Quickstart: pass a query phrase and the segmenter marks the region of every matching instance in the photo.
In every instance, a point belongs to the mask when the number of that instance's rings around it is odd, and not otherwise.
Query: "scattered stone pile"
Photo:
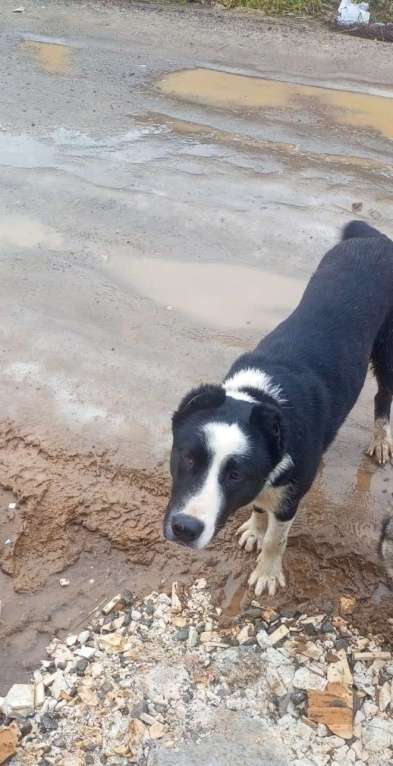
[[[210,738],[213,752],[222,721],[233,720],[233,731],[242,717],[239,738],[247,742],[247,731],[261,731],[261,741],[254,737],[252,748],[243,744],[241,764],[259,763],[263,736],[268,737],[271,766],[346,766],[391,766],[393,759],[393,655],[374,638],[359,635],[349,622],[354,600],[343,597],[337,614],[330,618],[322,614],[310,617],[292,610],[265,609],[255,601],[229,628],[222,624],[220,609],[214,608],[205,581],[201,580],[188,593],[181,593],[174,583],[171,596],[154,593],[139,602],[127,591],[106,604],[87,629],[62,641],[54,639],[31,684],[13,686],[0,704],[0,763],[28,766],[82,766],[89,764],[160,766],[194,763],[191,756],[184,755],[187,743]],[[204,766],[203,755],[198,755],[198,764]],[[236,741],[232,748],[236,764]],[[218,755],[215,763],[225,765]]]

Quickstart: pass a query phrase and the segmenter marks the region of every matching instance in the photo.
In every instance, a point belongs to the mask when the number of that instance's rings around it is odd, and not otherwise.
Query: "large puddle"
[[[293,110],[295,121],[298,113],[303,115],[305,111],[321,115],[331,122],[377,131],[389,139],[393,139],[393,95],[384,97],[345,90],[337,90],[326,88],[264,79],[200,68],[175,72],[163,78],[158,84],[160,91],[167,95],[201,105],[224,108],[258,110]]]
[[[240,328],[253,327],[266,330],[273,328],[298,302],[304,290],[303,280],[237,264],[183,262],[152,258],[129,258],[114,255],[108,259],[108,267],[119,280],[130,284],[136,291],[170,310],[179,311],[203,324],[212,325],[219,328]]]

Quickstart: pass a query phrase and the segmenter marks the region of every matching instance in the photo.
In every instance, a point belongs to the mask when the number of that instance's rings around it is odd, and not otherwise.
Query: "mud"
[[[393,140],[393,92],[387,90],[383,97],[350,91],[257,78],[206,69],[196,69],[171,73],[158,84],[160,91],[173,97],[216,108],[224,108],[256,110],[291,110],[295,121],[304,110],[329,122],[376,131]]]
[[[62,635],[78,626],[96,604],[123,587],[140,594],[154,589],[169,588],[174,579],[188,584],[201,575],[207,578],[215,590],[217,602],[224,608],[223,621],[231,619],[254,598],[246,583],[256,555],[239,551],[234,534],[246,511],[242,511],[209,548],[197,554],[167,544],[161,537],[161,525],[168,492],[168,480],[165,473],[149,474],[112,464],[105,454],[83,454],[50,453],[38,442],[9,427],[1,430],[0,457],[0,485],[9,492],[2,499],[0,562],[3,573],[0,580],[3,604],[0,638],[2,651],[7,654],[9,671],[0,679],[3,690],[16,674],[21,681],[37,661],[50,634]],[[391,506],[392,480],[390,469],[376,469],[368,458],[360,456],[362,445],[355,444],[349,452],[339,437],[336,450],[329,453],[312,490],[304,502],[293,529],[285,562],[289,586],[270,603],[306,610],[333,610],[342,593],[354,594],[359,600],[353,619],[364,631],[368,628],[389,638],[391,629],[386,619],[393,614],[393,594],[378,561],[377,549],[380,526]],[[59,574],[70,580],[70,586],[64,589],[59,586]],[[17,503],[16,511],[6,512],[7,504],[13,501]]]
[[[114,255],[109,257],[107,263],[108,269],[124,283],[129,283],[134,289],[170,310],[177,310],[201,322],[223,329],[254,327],[258,328],[262,326],[267,330],[271,329],[288,314],[299,301],[306,283],[301,280],[255,268],[249,268],[239,265],[230,265],[215,263],[181,263],[160,259],[138,258]]]
[[[48,73],[54,75],[64,75],[70,72],[72,64],[72,52],[69,47],[59,43],[46,43],[27,40],[21,44],[22,48],[26,50],[43,70]]]

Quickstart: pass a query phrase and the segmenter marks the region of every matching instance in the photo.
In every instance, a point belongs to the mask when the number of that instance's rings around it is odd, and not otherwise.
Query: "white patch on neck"
[[[247,437],[237,424],[229,424],[217,422],[211,422],[202,427],[205,435],[209,452],[211,456],[211,460],[205,480],[203,485],[194,496],[189,497],[180,512],[198,519],[204,524],[204,530],[194,547],[203,548],[210,542],[214,535],[217,521],[222,505],[222,492],[219,482],[220,470],[227,459],[233,455],[243,455],[248,452],[249,446]]]
[[[281,475],[294,466],[294,463],[292,458],[287,452],[271,472],[268,477],[265,483],[265,487],[270,487]]]
[[[263,392],[275,399],[279,403],[283,403],[286,401],[283,395],[281,388],[278,384],[274,384],[271,377],[262,370],[250,367],[239,371],[229,378],[223,384],[228,396],[241,398],[235,394],[240,393],[242,398],[249,397],[244,401],[255,401],[253,398],[239,390],[243,388],[253,388]]]

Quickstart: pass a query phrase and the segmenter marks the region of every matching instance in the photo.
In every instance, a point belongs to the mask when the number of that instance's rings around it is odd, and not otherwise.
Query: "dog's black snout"
[[[178,540],[185,543],[192,543],[202,534],[204,527],[203,523],[194,517],[184,514],[177,514],[173,519],[171,524],[174,537]]]

